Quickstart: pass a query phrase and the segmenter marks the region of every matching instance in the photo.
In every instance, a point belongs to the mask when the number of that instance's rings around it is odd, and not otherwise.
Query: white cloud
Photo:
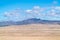
[[[60,7],[55,7],[55,10],[56,16],[60,16]]]
[[[8,12],[4,12],[4,16],[8,17],[9,15],[10,17],[10,13]]]
[[[13,19],[19,20],[20,18],[20,10],[18,13],[18,10],[12,10],[14,11],[4,12],[3,16],[4,15],[7,19],[8,17],[8,20],[15,20]]]
[[[60,7],[55,7],[55,9],[60,11]]]
[[[48,17],[51,16],[49,17],[53,16],[55,16],[53,17],[57,16],[55,17],[60,16],[58,13],[60,13],[60,7],[55,7],[53,8],[49,7],[49,9],[45,8],[41,8],[40,6],[35,6],[31,9],[24,10],[21,12],[28,13],[30,16],[38,17],[36,16],[40,17],[41,16],[42,17],[47,15]],[[13,18],[18,19],[19,19],[21,10],[20,9],[16,9],[14,10],[9,12],[5,12],[4,15],[7,17],[9,17],[13,19]],[[57,11],[56,12],[56,10],[57,10]],[[46,12],[47,12],[47,13],[46,14]],[[32,15],[30,15],[30,14],[31,14]]]
[[[34,17],[38,17],[38,18],[43,15],[43,11],[47,9],[43,8],[39,7],[41,6],[35,6],[31,9],[25,10],[26,13],[30,13],[31,15],[30,16]]]
[[[39,13],[40,11],[40,7],[38,6],[34,6],[32,10],[33,10],[33,13]]]
[[[44,11],[46,9],[39,7],[41,6],[34,6],[31,10],[29,9],[24,11],[27,13],[40,13]]]
[[[35,6],[31,9],[25,10],[26,13],[40,13],[44,11],[46,9],[39,7],[41,6]]]
[[[35,6],[30,10],[31,9],[26,10],[26,13],[39,13],[40,11],[40,7],[39,6]],[[42,10],[41,9],[41,11],[42,11]]]
[[[26,10],[26,13],[32,13],[32,10]]]
[[[56,17],[60,16],[60,10],[59,9],[60,7],[55,7],[53,8],[49,8],[51,9],[47,11],[48,15],[49,17],[49,15],[52,16]]]

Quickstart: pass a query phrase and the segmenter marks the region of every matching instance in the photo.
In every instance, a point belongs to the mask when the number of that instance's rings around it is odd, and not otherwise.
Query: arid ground
[[[16,25],[3,27],[0,27],[0,40],[60,40],[60,25],[56,24],[31,24],[27,25]]]

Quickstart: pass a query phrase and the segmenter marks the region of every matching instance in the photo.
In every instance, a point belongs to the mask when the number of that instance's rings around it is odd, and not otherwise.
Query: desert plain
[[[14,25],[10,26],[0,27],[0,40],[60,40],[60,25],[56,24],[30,24],[26,25]]]

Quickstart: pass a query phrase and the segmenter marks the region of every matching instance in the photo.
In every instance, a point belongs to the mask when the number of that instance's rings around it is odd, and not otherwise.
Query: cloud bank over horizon
[[[10,1],[7,0],[5,1],[0,1],[0,21],[21,21],[32,18],[36,18],[46,20],[60,20],[60,0],[49,0],[45,1],[45,0],[44,1],[40,0],[35,0],[37,1],[33,0],[34,1],[30,0],[22,0],[24,1],[20,0],[14,0],[16,1],[12,0],[8,0]]]
[[[55,19],[59,18],[60,18],[60,6],[52,8],[52,7],[47,8],[43,8],[39,6],[34,6],[34,7],[30,9],[23,10],[19,9],[21,8],[13,10],[4,12],[3,15],[6,19],[7,17],[8,22],[10,20],[16,21],[20,21],[20,19],[23,18],[23,15],[21,18],[21,13],[22,14],[26,13],[24,14],[26,14],[24,17],[25,17],[26,16],[26,18],[28,13],[29,16],[31,16],[31,18],[39,18],[43,19],[45,17],[50,18],[51,17]],[[52,20],[52,19],[51,18],[51,20]],[[59,19],[59,20],[60,20],[60,19]]]

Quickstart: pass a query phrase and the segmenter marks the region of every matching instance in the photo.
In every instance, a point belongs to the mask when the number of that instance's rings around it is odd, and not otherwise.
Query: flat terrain
[[[60,25],[54,24],[31,24],[27,25],[16,25],[12,26],[0,27],[0,40],[60,40]]]

